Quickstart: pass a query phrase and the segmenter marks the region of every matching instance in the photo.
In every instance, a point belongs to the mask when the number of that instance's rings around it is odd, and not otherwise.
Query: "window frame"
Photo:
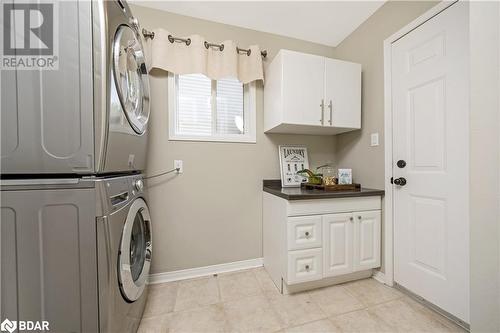
[[[243,98],[244,130],[244,134],[216,134],[216,120],[214,116],[212,119],[212,135],[186,135],[177,133],[177,112],[178,108],[177,93],[177,82],[176,75],[168,72],[168,112],[169,130],[168,137],[169,141],[188,141],[211,142],[246,143],[256,143],[256,85],[255,81],[243,85],[244,93]],[[214,106],[216,103],[213,92],[214,80],[212,80],[212,116],[216,111]]]

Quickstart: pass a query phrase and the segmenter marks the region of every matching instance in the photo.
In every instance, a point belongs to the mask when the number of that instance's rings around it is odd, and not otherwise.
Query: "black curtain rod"
[[[176,42],[180,42],[185,43],[188,47],[191,43],[191,39],[189,38],[186,39],[172,36],[173,35],[168,35],[168,40],[172,43]],[[205,40],[204,45],[208,50],[211,47],[219,49],[219,51],[223,51],[224,47],[224,44],[220,44],[210,43],[206,41]],[[144,37],[144,38],[149,39],[147,38],[154,39],[155,35],[155,33],[147,30],[146,29],[142,29],[142,33]],[[246,53],[248,57],[251,53],[251,49],[245,49],[237,47],[237,52],[240,53]],[[262,52],[261,50],[261,56],[265,58],[267,57],[267,50],[263,50]]]

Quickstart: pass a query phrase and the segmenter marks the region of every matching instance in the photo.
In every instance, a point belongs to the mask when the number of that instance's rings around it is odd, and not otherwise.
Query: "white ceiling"
[[[209,1],[140,1],[134,0],[135,4],[217,22],[309,41],[330,46],[336,46],[379,8],[386,0],[364,1],[221,1],[217,2]]]

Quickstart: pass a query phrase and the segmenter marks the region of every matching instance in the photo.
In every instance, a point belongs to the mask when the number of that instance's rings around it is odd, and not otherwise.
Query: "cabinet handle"
[[[309,237],[310,233],[309,232],[305,232],[305,236],[308,237]]]
[[[332,125],[332,121],[333,107],[332,100],[330,100],[329,104],[330,114],[329,124]]]
[[[321,124],[324,124],[324,99],[322,99],[321,102],[320,106],[321,110],[321,118],[320,120]]]
[[[308,272],[310,268],[310,266],[308,265],[306,265],[305,268]]]
[[[362,216],[358,216],[358,219],[361,220],[362,218]]]
[[[352,216],[349,218],[351,222],[352,222],[354,218]]]

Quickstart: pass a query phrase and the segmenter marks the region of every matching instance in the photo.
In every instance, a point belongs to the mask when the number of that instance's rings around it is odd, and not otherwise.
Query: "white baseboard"
[[[259,267],[263,266],[263,258],[256,258],[247,260],[207,266],[182,270],[160,273],[150,274],[148,278],[148,284],[155,284],[176,281],[222,273],[228,272]]]
[[[384,273],[378,270],[373,270],[373,273],[372,278],[383,284],[386,284],[386,278]]]

